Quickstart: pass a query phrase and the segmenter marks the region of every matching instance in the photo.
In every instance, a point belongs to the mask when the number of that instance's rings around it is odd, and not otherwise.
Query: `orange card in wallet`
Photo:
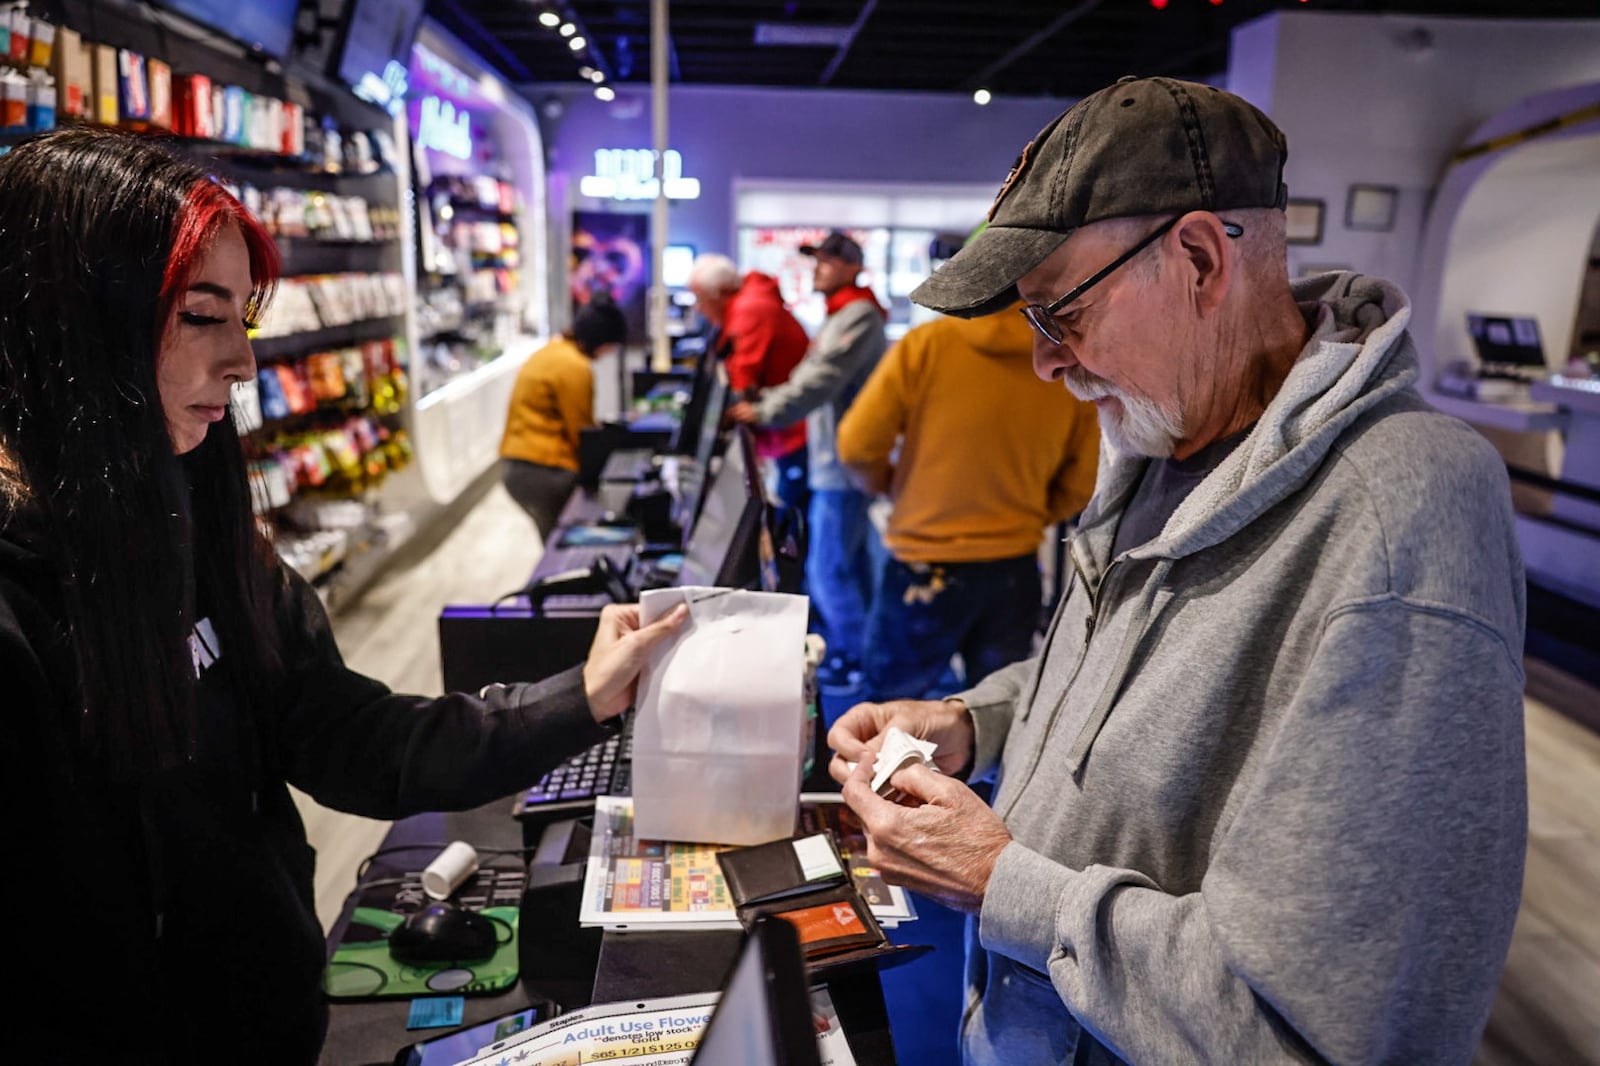
[[[839,966],[883,963],[893,965],[926,949],[908,952],[890,943],[847,871],[826,833],[795,840],[787,839],[719,852],[717,858],[741,923],[748,929],[760,917],[780,917],[796,928],[807,968],[815,979]]]
[[[783,919],[795,927],[805,956],[811,958],[881,942],[883,935],[859,899],[845,898],[793,910],[767,912],[773,916]],[[867,922],[873,922],[870,929]]]

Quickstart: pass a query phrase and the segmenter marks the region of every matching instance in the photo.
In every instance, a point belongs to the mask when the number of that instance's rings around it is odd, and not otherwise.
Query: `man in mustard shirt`
[[[542,539],[546,540],[577,481],[580,430],[593,426],[593,360],[623,343],[627,331],[621,309],[599,294],[576,312],[572,328],[528,358],[516,379],[500,449],[502,482],[512,498],[532,517]]]
[[[887,352],[838,427],[838,455],[868,492],[889,494],[893,504],[885,542],[889,551],[868,625],[864,666],[865,699],[913,698],[934,692],[956,652],[961,655],[968,687],[1002,666],[1030,657],[1043,599],[1037,556],[1045,528],[1080,512],[1094,490],[1100,433],[1095,408],[1033,374],[1031,331],[1020,314],[999,314],[977,319],[942,318],[912,329]]]

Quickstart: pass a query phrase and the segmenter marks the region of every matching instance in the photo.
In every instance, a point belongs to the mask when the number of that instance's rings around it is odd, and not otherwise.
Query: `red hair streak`
[[[169,321],[177,299],[187,288],[199,258],[226,225],[235,225],[247,247],[253,286],[248,306],[252,315],[265,303],[281,273],[281,257],[273,239],[261,224],[236,198],[215,182],[201,181],[191,188],[178,215],[172,245],[163,277],[159,321],[164,324]]]

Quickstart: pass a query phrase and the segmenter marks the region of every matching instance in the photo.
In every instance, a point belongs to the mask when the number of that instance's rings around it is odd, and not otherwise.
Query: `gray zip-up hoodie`
[[[807,425],[808,483],[813,490],[847,490],[855,487],[837,454],[837,426],[886,350],[884,311],[867,290],[828,316],[805,356],[784,383],[764,391],[756,404],[758,425],[784,427],[804,417]]]
[[[1343,272],[1296,283],[1314,335],[1251,434],[1192,492],[1153,541],[1109,558],[1118,519],[1140,480],[1146,460],[1103,452],[1097,492],[1071,545],[1072,580],[1038,659],[1009,667],[962,695],[976,723],[975,777],[999,770],[994,805],[1015,837],[1000,856],[971,934],[962,1045],[968,1063],[1468,1063],[1488,1014],[1519,905],[1527,824],[1521,700],[1524,587],[1503,464],[1483,437],[1420,400],[1406,297],[1390,283]]]

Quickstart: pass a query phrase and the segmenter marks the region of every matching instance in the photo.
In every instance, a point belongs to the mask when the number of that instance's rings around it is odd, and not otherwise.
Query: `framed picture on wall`
[[[1287,243],[1293,245],[1318,245],[1322,240],[1325,203],[1321,199],[1290,198],[1286,205],[1286,231]]]
[[[1345,224],[1347,229],[1360,231],[1387,232],[1393,229],[1399,192],[1395,187],[1365,184],[1353,184],[1349,189],[1347,198]]]

